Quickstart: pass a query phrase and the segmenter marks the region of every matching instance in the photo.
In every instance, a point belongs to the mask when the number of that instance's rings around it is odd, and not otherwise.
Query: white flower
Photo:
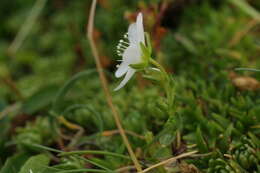
[[[136,23],[133,23],[129,26],[127,34],[125,34],[125,40],[120,40],[120,41],[117,47],[117,52],[119,56],[122,56],[122,61],[120,65],[118,65],[118,68],[116,72],[115,71],[115,76],[118,78],[123,76],[124,75],[125,75],[124,79],[121,82],[118,87],[115,88],[114,91],[118,90],[124,86],[130,79],[134,74],[137,71],[128,65],[135,64],[137,64],[142,62],[141,54],[142,56],[142,54],[140,46],[140,42],[144,43],[145,45],[145,40],[143,24],[143,20],[142,13],[139,13],[136,20]]]
[[[31,169],[30,168],[29,173],[33,173]]]

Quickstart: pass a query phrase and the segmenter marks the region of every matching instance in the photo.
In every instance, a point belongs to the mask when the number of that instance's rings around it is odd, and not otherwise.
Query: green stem
[[[149,60],[151,64],[152,64],[159,69],[162,75],[162,85],[165,91],[167,99],[168,105],[168,112],[170,116],[172,113],[173,100],[174,100],[172,87],[171,84],[171,80],[168,74],[165,70],[158,62],[151,58],[149,59],[151,60]]]
[[[106,151],[94,150],[82,150],[84,151],[79,151],[65,152],[58,154],[61,156],[73,155],[77,155],[92,154],[107,155],[118,157],[126,159],[131,159],[127,156],[119,154]]]
[[[234,70],[241,71],[247,71],[260,72],[260,70],[259,69],[249,68],[237,68]]]
[[[158,68],[161,72],[162,73],[164,78],[167,80],[169,80],[168,74],[167,73],[163,67],[156,61],[154,59],[150,58],[150,60],[149,60],[151,64],[152,64]]]
[[[68,170],[60,171],[56,173],[81,173],[82,171],[82,173],[86,172],[90,172],[103,173],[107,173],[107,171],[103,170],[93,169],[89,169],[85,168],[87,169],[82,169]]]
[[[105,170],[110,173],[114,173],[114,171],[96,162],[89,159],[84,158],[79,156],[76,157],[78,158],[85,161],[86,162],[90,163],[100,168]]]

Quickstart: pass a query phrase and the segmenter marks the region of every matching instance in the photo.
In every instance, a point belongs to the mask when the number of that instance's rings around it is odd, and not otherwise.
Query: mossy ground
[[[247,1],[251,8],[243,8],[232,0],[206,0],[144,1],[99,0],[95,22],[95,37],[102,63],[106,70],[111,90],[115,87],[118,81],[113,76],[118,58],[115,49],[119,39],[123,37],[129,23],[135,19],[135,15],[139,10],[143,12],[146,31],[151,34],[154,56],[167,70],[173,76],[175,92],[174,115],[168,117],[165,113],[164,96],[160,88],[138,75],[123,89],[117,92],[112,92],[114,102],[121,116],[123,126],[129,133],[129,139],[140,161],[145,168],[166,159],[186,152],[198,150],[198,154],[152,171],[161,173],[170,172],[199,172],[220,173],[224,172],[245,173],[260,173],[260,126],[260,82],[260,72],[235,71],[239,67],[260,68],[260,31],[259,18],[260,3],[256,1]],[[94,61],[85,34],[86,25],[91,1],[70,1],[60,0],[48,1],[20,48],[14,53],[8,52],[8,48],[27,17],[34,3],[32,0],[16,0],[0,2],[0,112],[0,173],[28,173],[30,168],[36,173],[52,173],[66,171],[85,172],[98,171],[109,172],[132,164],[129,158],[125,158],[127,151],[116,128],[111,112],[107,104],[95,67]],[[92,150],[92,154],[59,155],[60,152],[75,151]],[[96,150],[112,152],[99,154]]]

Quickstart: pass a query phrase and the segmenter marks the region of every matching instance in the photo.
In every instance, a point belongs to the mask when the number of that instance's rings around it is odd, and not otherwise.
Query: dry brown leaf
[[[230,75],[229,75],[232,82],[234,86],[235,86],[241,90],[255,91],[256,90],[260,89],[260,83],[259,81],[252,77],[246,76],[242,76],[235,74],[237,73],[231,72]]]
[[[186,162],[182,162],[179,166],[180,169],[182,173],[200,173],[200,172],[194,165],[185,163]]]

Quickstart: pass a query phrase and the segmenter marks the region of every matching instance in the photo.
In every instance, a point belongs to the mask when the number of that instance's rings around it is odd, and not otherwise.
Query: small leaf
[[[31,169],[33,173],[42,173],[47,167],[50,161],[50,158],[43,154],[38,154],[40,155],[33,156],[28,159],[19,172],[20,173],[29,173],[29,172]]]
[[[242,11],[250,16],[255,19],[259,21],[260,19],[260,13],[258,11],[248,4],[248,2],[244,0],[229,0],[230,2],[236,6],[242,10],[240,11]]]
[[[176,40],[177,41],[181,43],[184,48],[186,48],[186,50],[193,54],[197,54],[198,52],[196,47],[192,41],[186,37],[182,36],[182,35],[178,33],[174,35]]]
[[[141,70],[145,68],[147,65],[147,63],[140,63],[136,64],[130,64],[129,66],[137,70]]]
[[[58,88],[54,86],[50,86],[45,88],[41,90],[40,90],[34,94],[24,102],[23,106],[23,110],[27,113],[30,114],[34,113],[39,110],[51,104],[51,102],[53,99],[55,95],[58,90]]]
[[[58,92],[54,100],[53,99],[52,108],[54,112],[60,111],[59,108],[60,108],[60,104],[62,101],[62,100],[70,89],[71,88],[72,88],[75,83],[79,80],[87,77],[94,74],[95,72],[96,74],[96,70],[92,69],[84,71],[83,71],[79,73],[78,73],[72,77],[69,81],[67,81],[64,85]]]
[[[203,137],[200,127],[198,125],[196,132],[196,140],[198,147],[201,152],[208,152],[208,148],[206,143]]]
[[[176,133],[174,132],[170,133],[167,133],[160,137],[159,140],[160,144],[164,145],[162,146],[167,146],[171,144],[175,138],[176,137]]]
[[[67,114],[71,111],[73,111],[79,109],[85,109],[91,112],[92,114],[90,115],[92,115],[95,122],[99,128],[99,131],[102,132],[103,132],[104,123],[101,115],[100,112],[96,111],[95,109],[90,106],[82,104],[74,104],[72,105],[67,108],[66,108],[62,114],[62,115],[66,115]]]
[[[248,132],[248,134],[251,139],[255,145],[257,145],[258,148],[260,148],[260,139],[252,133],[250,132]]]
[[[227,128],[223,135],[222,139],[220,139],[220,148],[224,149],[222,150],[226,150],[228,149],[231,138],[231,134],[232,134],[234,127],[233,129],[233,124],[230,124]]]
[[[152,48],[150,36],[147,32],[145,32],[145,36],[148,49],[150,56],[152,53]]]
[[[223,127],[227,127],[230,123],[230,121],[223,116],[219,115],[215,113],[212,114],[212,115],[215,120]]]
[[[151,56],[149,49],[141,42],[140,43],[140,47],[142,52],[142,56],[141,57],[143,61],[147,63],[149,60]]]
[[[182,126],[182,119],[180,115],[178,114],[173,115],[175,116],[170,116],[165,125],[165,126],[161,132],[154,138],[155,140],[159,139],[160,143],[165,146],[166,146],[172,143],[176,137],[176,133],[178,129],[180,132],[183,127]]]
[[[20,153],[18,154],[17,154],[11,157],[9,157],[0,171],[0,173],[17,173],[21,167],[26,161],[30,156],[28,153]]]

